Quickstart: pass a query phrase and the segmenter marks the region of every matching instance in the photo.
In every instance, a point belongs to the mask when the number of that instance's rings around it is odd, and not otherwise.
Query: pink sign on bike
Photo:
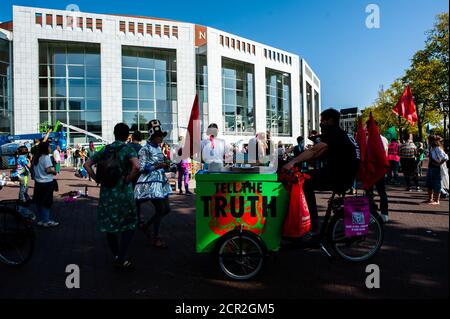
[[[352,197],[344,199],[344,219],[345,233],[346,237],[350,237],[366,235],[368,232],[368,227],[370,219],[370,214],[369,201],[367,197]]]

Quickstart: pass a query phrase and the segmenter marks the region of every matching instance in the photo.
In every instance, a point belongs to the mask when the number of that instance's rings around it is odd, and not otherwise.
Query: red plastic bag
[[[292,238],[301,237],[307,233],[311,230],[311,223],[309,210],[303,190],[303,185],[306,180],[310,178],[310,176],[299,172],[295,172],[294,174],[297,178],[297,182],[290,185],[290,197],[289,210],[285,219],[283,227],[283,236]]]

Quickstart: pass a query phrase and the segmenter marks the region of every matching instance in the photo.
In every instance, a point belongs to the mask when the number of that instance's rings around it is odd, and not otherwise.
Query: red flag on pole
[[[406,119],[414,127],[414,123],[418,122],[418,118],[416,110],[416,108],[410,86],[408,85],[407,85],[402,96],[396,105],[393,110],[394,113]]]
[[[194,156],[194,152],[197,153],[200,146],[200,140],[201,136],[200,129],[201,131],[200,118],[200,111],[199,106],[198,95],[196,95],[194,100],[188,125],[183,148],[178,152],[182,159],[186,159]],[[197,147],[193,146],[197,145]],[[197,141],[194,140],[197,139]],[[186,151],[189,150],[189,152]]]
[[[389,163],[387,159],[386,152],[384,148],[380,133],[375,121],[371,114],[367,124],[367,129],[368,133],[367,146],[365,154],[364,170],[364,174],[361,178],[363,185],[364,189],[369,189],[379,181],[386,174],[389,169]]]

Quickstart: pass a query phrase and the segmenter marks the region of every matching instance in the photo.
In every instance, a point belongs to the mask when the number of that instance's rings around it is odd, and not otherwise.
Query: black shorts
[[[43,183],[35,182],[35,186],[34,190],[33,199],[38,207],[39,206],[49,209],[50,209],[53,203],[54,182]]]

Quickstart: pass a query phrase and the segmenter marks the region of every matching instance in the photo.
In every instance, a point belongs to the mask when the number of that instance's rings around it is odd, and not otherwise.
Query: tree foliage
[[[442,13],[437,16],[433,29],[427,32],[427,38],[425,42],[425,48],[415,53],[411,60],[411,64],[403,76],[393,82],[390,87],[386,90],[381,89],[374,104],[363,111],[362,118],[365,122],[371,112],[377,120],[382,133],[390,127],[397,126],[423,139],[424,132],[427,124],[440,127],[443,116],[443,110],[440,109],[440,102],[444,101],[448,101],[449,87],[449,17],[448,13]],[[399,122],[399,118],[391,111],[400,98],[407,83],[411,88],[416,106],[419,122],[412,127],[403,117]]]

